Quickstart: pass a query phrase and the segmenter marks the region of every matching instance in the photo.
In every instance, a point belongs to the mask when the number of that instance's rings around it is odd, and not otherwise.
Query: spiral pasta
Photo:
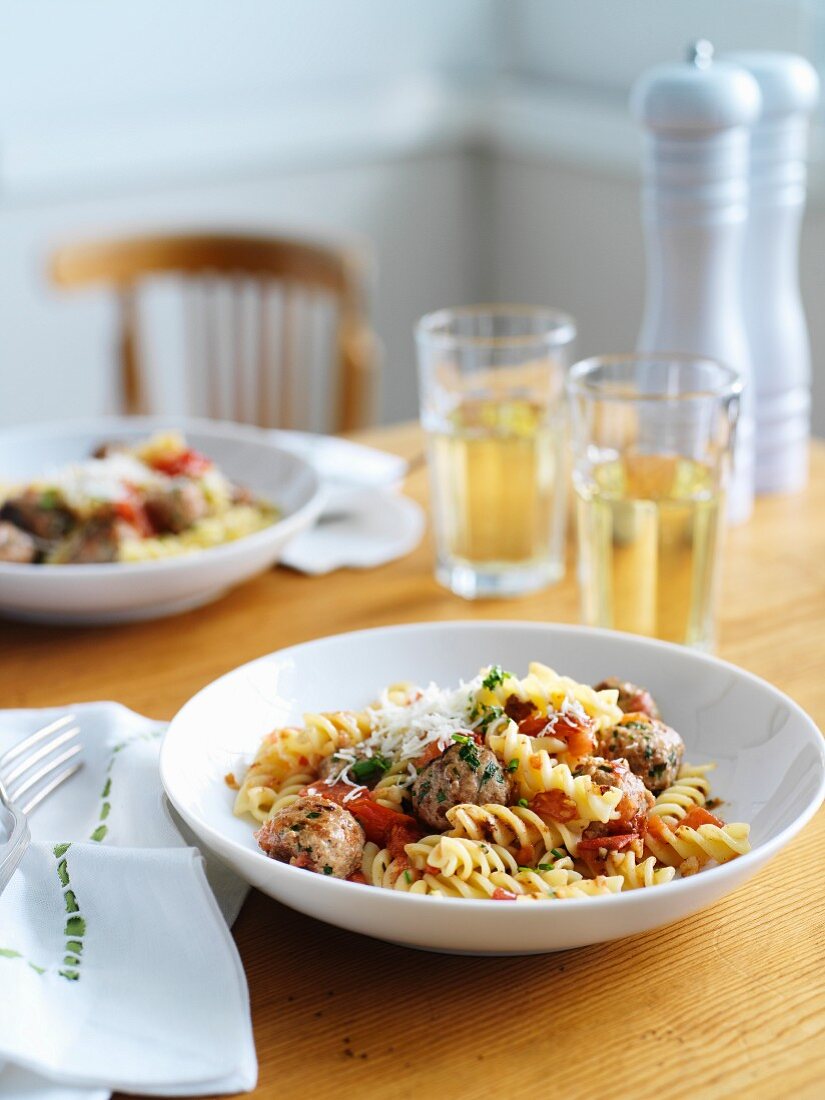
[[[446,815],[451,826],[448,835],[490,842],[509,851],[524,863],[531,856],[536,858],[564,843],[559,827],[545,821],[528,807],[517,806],[461,804],[450,809]]]
[[[589,775],[574,776],[567,764],[559,763],[544,749],[535,749],[535,739],[520,733],[511,725],[502,733],[487,734],[487,744],[505,765],[516,784],[519,796],[529,799],[542,792],[560,790],[575,803],[578,812],[577,821],[584,824],[596,821],[604,823],[615,817],[615,808],[621,799],[621,791],[614,787],[602,792]]]
[[[414,868],[449,878],[457,876],[466,880],[476,871],[488,878],[493,872],[517,873],[519,865],[507,848],[470,839],[436,834],[405,846],[406,853]]]
[[[625,852],[610,852],[605,862],[605,870],[610,875],[617,875],[621,877],[623,884],[623,889],[632,889],[645,888],[663,884],[672,880],[675,875],[675,867],[669,866],[656,868],[656,858],[652,855],[643,860],[639,861],[633,851]]]
[[[571,701],[579,705],[594,722],[594,728],[597,732],[616,724],[622,718],[622,712],[616,704],[618,693],[615,689],[605,689],[600,691],[559,674],[549,667],[539,662],[531,662],[528,669],[528,675],[522,679],[506,674],[494,685],[480,689],[478,697],[482,705],[491,706],[495,705],[504,706],[511,696],[530,703],[543,713],[549,709],[558,711]]]
[[[373,796],[380,805],[393,810],[399,810],[404,799],[409,793],[409,788],[414,778],[415,768],[411,776],[410,769],[411,765],[407,760],[402,759],[393,763],[390,767],[378,781],[373,789]]]
[[[304,727],[284,727],[273,731],[265,737],[239,788],[234,805],[234,813],[239,816],[248,813],[261,823],[277,808],[276,803],[286,783],[292,784],[298,775],[309,775],[310,782],[315,778],[318,765],[338,748],[357,744],[370,734],[370,724],[366,712],[339,711],[304,715]]]
[[[720,863],[724,863],[750,850],[749,837],[750,825],[743,823],[733,823],[722,826],[705,824],[696,829],[686,826],[677,826],[674,832],[665,820],[660,818],[658,829],[649,831],[645,839],[645,849],[660,862],[676,868],[689,859],[695,860],[699,867],[710,860]]]
[[[693,807],[705,805],[710,791],[710,783],[706,775],[715,765],[692,766],[686,765],[681,769],[676,782],[658,795],[654,806],[651,811],[651,815],[674,821],[681,820]]]
[[[748,852],[750,827],[742,823],[725,824],[706,809],[710,797],[709,764],[682,767],[676,780],[653,801],[647,754],[611,760],[595,752],[612,738],[594,742],[591,734],[621,720],[617,688],[595,690],[534,662],[522,680],[494,664],[454,688],[394,682],[366,709],[307,713],[302,724],[280,727],[265,737],[237,792],[236,810],[267,824],[256,835],[265,854],[305,869],[385,889],[437,898],[531,902],[592,897],[660,886]],[[651,726],[650,751],[662,751]],[[630,684],[625,692],[634,698],[644,691]]]

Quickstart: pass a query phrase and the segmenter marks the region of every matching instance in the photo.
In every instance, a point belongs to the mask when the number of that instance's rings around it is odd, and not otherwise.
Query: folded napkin
[[[71,707],[82,730],[84,768],[31,814],[32,845],[0,899],[0,1095],[29,1100],[104,1100],[112,1090],[163,1095],[213,1094],[249,1090],[255,1086],[257,1072],[245,976],[227,923],[236,917],[247,888],[206,852],[206,858],[183,837],[164,799],[158,773],[158,752],[163,726],[109,702]],[[59,711],[0,711],[0,751],[60,715]]]
[[[303,458],[313,466],[320,479],[324,500],[322,512],[316,525],[290,541],[281,554],[281,562],[299,571],[314,575],[324,574],[340,568],[373,568],[408,554],[420,543],[424,529],[423,511],[417,503],[401,495],[399,489],[407,470],[407,462],[399,457],[340,438],[293,431],[271,431],[270,436],[277,445]]]

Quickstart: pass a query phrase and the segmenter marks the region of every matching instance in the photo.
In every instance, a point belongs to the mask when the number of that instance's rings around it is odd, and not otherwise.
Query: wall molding
[[[352,163],[479,147],[509,157],[556,163],[629,179],[639,178],[642,138],[623,97],[555,83],[508,79],[489,84],[452,80],[432,75],[349,88],[334,98],[285,98],[279,101],[200,104],[197,109],[136,117],[103,115],[54,123],[6,128],[0,142],[0,207],[126,192],[139,187],[159,187],[243,174],[342,166]],[[810,204],[825,205],[825,130],[820,123],[812,133]]]

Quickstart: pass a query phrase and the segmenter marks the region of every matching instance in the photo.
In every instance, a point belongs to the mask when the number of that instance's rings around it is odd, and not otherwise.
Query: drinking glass
[[[422,424],[426,430],[437,561],[436,576],[441,583],[462,597],[516,596],[530,593],[562,577],[564,570],[565,484],[565,424],[564,381],[576,325],[568,315],[550,309],[515,305],[486,305],[438,311],[422,318],[417,327]]]
[[[710,359],[673,354],[603,356],[583,361],[572,367],[568,380],[583,620],[588,624],[633,632],[705,649],[713,648],[720,547],[725,510],[724,503],[742,384],[737,372]]]

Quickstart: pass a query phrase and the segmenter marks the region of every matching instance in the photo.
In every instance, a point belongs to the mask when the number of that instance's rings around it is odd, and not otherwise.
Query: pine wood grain
[[[635,938],[544,957],[484,959],[432,955],[383,944],[323,925],[252,892],[234,930],[250,985],[260,1071],[256,1098],[329,1097],[339,1092],[364,1098],[522,1096],[589,1100],[602,1097],[813,1097],[821,1095],[825,1069],[825,899],[822,888],[825,811],[821,811],[790,850],[739,891],[701,914]],[[529,600],[465,603],[440,589],[432,578],[432,549],[426,544],[401,561],[359,576],[344,572],[312,579],[278,568],[205,609],[162,622],[92,630],[50,629],[0,624],[0,700],[4,706],[35,706],[98,698],[116,699],[153,717],[168,718],[196,690],[224,671],[271,650],[328,633],[395,622],[471,618],[577,621],[578,606],[571,561],[566,581]],[[822,725],[825,720],[825,445],[813,448],[811,488],[802,495],[760,499],[753,522],[728,534],[721,608],[720,655],[762,676],[793,696]],[[421,452],[420,432],[407,426],[368,434],[366,439],[411,458]],[[424,501],[427,481],[421,468],[409,478],[408,494]]]

